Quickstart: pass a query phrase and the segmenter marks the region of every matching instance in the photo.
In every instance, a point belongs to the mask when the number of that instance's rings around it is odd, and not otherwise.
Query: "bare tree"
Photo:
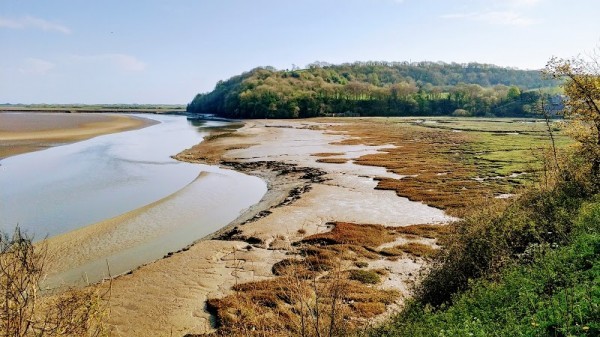
[[[571,119],[572,131],[573,138],[579,142],[580,152],[590,163],[590,172],[596,188],[600,188],[600,69],[598,60],[600,55],[596,52],[586,58],[580,57],[569,59],[552,58],[546,66],[545,73],[554,79],[564,79],[563,88],[567,97],[563,111],[565,116]]]
[[[68,289],[55,294],[49,291],[41,292],[40,285],[46,273],[47,248],[44,242],[34,244],[30,238],[17,227],[12,237],[6,234],[0,235],[0,336],[4,337],[47,336],[103,336],[106,332],[104,323],[106,319],[107,312],[106,298],[109,292],[102,292],[91,287],[80,289]]]

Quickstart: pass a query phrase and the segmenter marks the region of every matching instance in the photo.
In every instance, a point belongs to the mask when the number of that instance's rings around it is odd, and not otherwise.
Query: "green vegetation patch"
[[[364,284],[377,284],[381,282],[381,280],[380,276],[376,271],[370,270],[360,270],[356,269],[358,270],[350,270],[349,273],[349,277],[351,280],[355,280],[360,282]]]
[[[532,249],[527,253],[533,258],[531,263],[514,266],[505,270],[497,281],[479,280],[472,283],[469,290],[453,298],[451,306],[444,306],[436,310],[429,306],[422,306],[414,303],[392,322],[372,332],[372,336],[590,336],[600,336],[600,200],[595,201],[584,205],[579,213],[574,236],[568,245],[555,249],[542,245]]]
[[[546,120],[537,119],[464,118],[428,118],[417,120],[420,126],[455,132],[459,131],[469,137],[470,141],[461,147],[462,161],[477,166],[479,176],[488,177],[509,176],[514,173],[531,172],[539,171],[542,167],[543,156],[548,153],[552,145]],[[564,148],[573,142],[565,133],[562,122],[556,121],[550,121],[550,128],[555,139],[555,144],[558,149]],[[521,178],[521,182],[532,181],[532,176]],[[415,123],[416,119],[409,119],[410,123]]]

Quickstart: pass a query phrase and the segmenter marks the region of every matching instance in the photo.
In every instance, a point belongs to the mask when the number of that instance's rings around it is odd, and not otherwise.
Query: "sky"
[[[217,82],[259,66],[272,66],[278,69],[302,68],[316,60],[336,64],[357,61],[409,61],[478,62],[525,69],[542,69],[551,56],[566,58],[593,52],[600,44],[600,0],[273,0],[113,0],[91,1],[69,0],[0,0],[0,103],[95,104],[187,104],[197,93],[211,91]]]

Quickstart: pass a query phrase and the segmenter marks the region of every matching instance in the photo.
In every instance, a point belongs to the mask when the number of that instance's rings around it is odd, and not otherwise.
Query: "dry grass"
[[[219,327],[215,335],[240,336],[287,336],[292,335],[311,336],[318,335],[314,328],[310,333],[305,329],[303,334],[302,326],[316,315],[321,315],[319,321],[325,326],[335,325],[335,336],[344,336],[348,332],[367,323],[369,319],[385,312],[387,306],[395,302],[401,294],[397,291],[382,289],[377,286],[388,271],[381,269],[352,269],[353,265],[363,268],[369,266],[364,260],[382,259],[386,256],[377,251],[377,247],[388,242],[392,242],[400,236],[404,235],[402,228],[389,228],[379,225],[365,225],[341,222],[331,223],[331,231],[306,237],[295,244],[297,255],[280,261],[273,266],[272,271],[277,277],[261,281],[239,284],[233,287],[235,293],[220,299],[210,299],[207,308],[216,316]],[[414,227],[403,230],[431,235],[442,231],[439,227],[430,230]],[[341,266],[347,266],[352,268],[346,271]]]
[[[435,239],[439,239],[446,236],[450,235],[454,230],[453,226],[443,225],[411,225],[407,226],[393,228],[395,232],[400,234],[411,235],[428,238]]]
[[[401,250],[395,247],[387,247],[380,250],[379,253],[380,254],[387,257],[401,257],[405,255],[403,250]]]
[[[319,153],[315,153],[310,156],[321,157],[327,157],[340,156],[346,154],[342,152],[323,152]]]
[[[354,245],[376,247],[382,244],[393,241],[395,238],[394,231],[380,225],[362,224],[357,224],[342,222],[328,223],[334,226],[332,230],[329,232],[308,236],[301,241],[302,243],[327,245],[336,244],[349,244]]]
[[[350,304],[352,309],[356,315],[365,318],[371,318],[381,314],[385,312],[386,308],[385,304],[378,302],[365,302],[367,303],[359,302]]]
[[[333,336],[341,336],[362,323],[365,318],[370,318],[385,312],[386,306],[394,302],[400,294],[396,292],[375,289],[368,283],[352,280],[340,273],[330,273],[323,277],[297,278],[294,272],[271,280],[241,284],[234,287],[236,293],[220,299],[210,299],[207,304],[207,309],[216,316],[219,328],[214,335],[233,336],[288,336],[292,335],[307,336],[318,335],[317,331],[327,331],[335,323]],[[320,325],[315,327],[316,315],[319,315]],[[378,273],[372,273],[378,277]]]
[[[347,163],[350,160],[346,158],[319,158],[321,159],[317,159],[316,162],[322,163],[341,164]]]
[[[396,249],[405,252],[405,253],[419,257],[429,258],[434,256],[437,254],[438,250],[429,245],[421,243],[415,242],[411,242],[393,247]]]

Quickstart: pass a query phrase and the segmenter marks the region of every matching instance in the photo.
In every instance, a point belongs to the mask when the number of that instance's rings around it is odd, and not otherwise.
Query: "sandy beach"
[[[53,146],[84,140],[100,135],[136,129],[151,125],[156,123],[147,119],[129,116],[112,114],[77,114],[37,112],[35,113],[0,113],[0,159],[10,156],[42,149]]]
[[[257,176],[267,181],[269,190],[259,203],[251,207],[228,226],[211,236],[175,253],[116,278],[112,281],[110,325],[114,336],[172,335],[179,336],[191,333],[203,333],[211,330],[211,316],[206,310],[205,302],[209,298],[217,298],[230,294],[233,284],[272,278],[272,265],[283,259],[293,250],[292,243],[310,235],[331,230],[328,222],[335,221],[392,226],[404,226],[414,224],[447,223],[453,219],[439,209],[398,197],[395,192],[375,189],[378,178],[402,179],[402,177],[378,167],[353,164],[354,159],[383,150],[387,146],[343,145],[335,144],[349,137],[326,132],[327,124],[303,121],[283,121],[262,120],[246,122],[245,126],[228,136],[215,138],[178,154],[176,159],[201,163],[221,162],[224,166]],[[398,290],[405,295],[425,261],[414,257],[405,257],[394,261],[383,259],[373,262],[373,266],[387,269],[391,272],[380,287]],[[62,254],[69,255],[68,243],[59,244]],[[99,226],[93,237],[100,238],[105,234]],[[327,163],[321,160],[324,155],[330,158]],[[111,228],[119,227],[119,223],[112,223]]]

